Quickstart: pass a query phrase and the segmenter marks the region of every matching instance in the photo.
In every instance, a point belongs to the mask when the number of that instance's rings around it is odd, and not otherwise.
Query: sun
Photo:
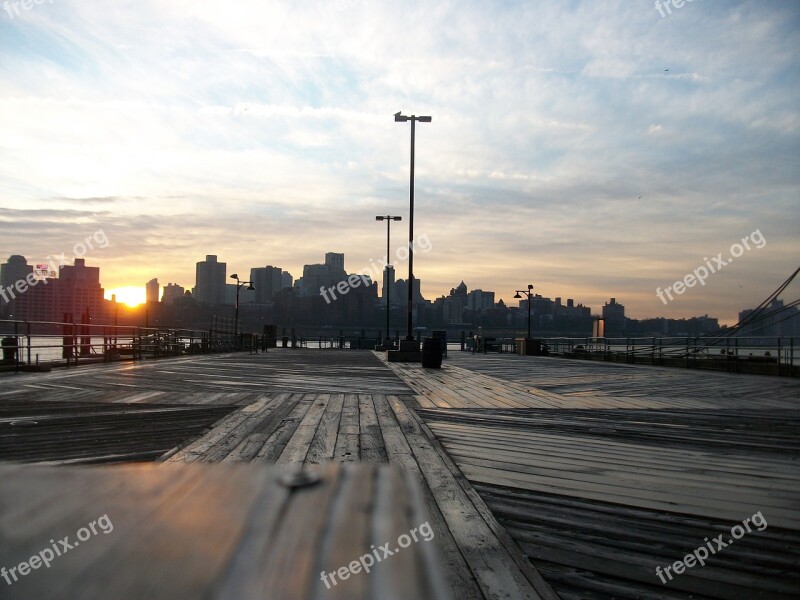
[[[127,286],[129,287],[121,287],[105,291],[105,298],[109,300],[111,299],[112,295],[116,295],[117,302],[125,304],[131,307],[134,307],[144,303],[146,299],[146,292],[144,287]]]

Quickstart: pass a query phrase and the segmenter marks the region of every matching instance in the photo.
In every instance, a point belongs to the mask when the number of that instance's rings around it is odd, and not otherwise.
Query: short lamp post
[[[391,308],[390,301],[390,286],[385,276],[388,274],[388,268],[391,264],[390,259],[390,227],[392,221],[402,221],[402,216],[396,216],[386,215],[384,216],[376,216],[376,221],[387,221],[387,262],[384,273],[384,283],[386,290],[386,341],[387,345],[390,338],[390,312]]]
[[[518,299],[522,298],[521,294],[525,294],[527,297],[527,306],[528,310],[527,321],[527,336],[526,340],[531,340],[531,299],[533,294],[532,291],[534,286],[528,283],[527,290],[515,290],[515,296],[512,298]]]
[[[236,292],[235,318],[234,329],[234,337],[237,349],[239,348],[239,343],[238,338],[239,334],[238,330],[239,308],[239,297],[240,289],[247,284],[247,291],[254,291],[255,289],[251,281],[241,281],[238,276],[238,274],[233,274],[229,277],[236,280],[237,287]]]

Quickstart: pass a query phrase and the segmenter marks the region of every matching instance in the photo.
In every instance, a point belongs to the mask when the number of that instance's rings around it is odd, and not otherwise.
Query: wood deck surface
[[[415,390],[419,416],[547,581],[563,599],[639,598],[656,599],[713,598],[796,598],[800,593],[800,437],[800,381],[760,376],[724,374],[515,355],[473,355],[453,351],[440,372],[413,365],[389,365]],[[703,567],[694,566],[662,584],[654,569],[673,564],[721,533],[728,544]],[[734,541],[730,529],[758,512],[767,524]]]
[[[312,468],[325,463],[389,463],[412,475],[419,484],[423,505],[436,537],[431,544],[442,563],[447,592],[454,598],[540,598],[553,600],[557,598],[457,467],[435,441],[414,410],[415,403],[411,390],[370,351],[287,350],[255,355],[238,354],[172,359],[128,365],[99,365],[41,374],[16,374],[0,396],[2,427],[36,412],[38,425],[14,429],[10,456],[21,457],[34,436],[54,440],[69,430],[68,445],[85,463],[103,460],[100,449],[92,456],[92,447],[72,431],[72,422],[65,418],[59,431],[56,414],[71,415],[75,420],[83,410],[100,417],[105,414],[150,415],[167,424],[184,411],[221,410],[217,421],[186,430],[186,438],[176,442],[166,434],[160,436],[146,420],[136,425],[133,418],[124,431],[128,444],[156,438],[173,445],[156,460],[164,465],[217,464],[223,469],[242,463]],[[54,463],[65,459],[56,442],[36,457],[37,461]],[[411,577],[414,573],[398,562],[393,577]],[[363,590],[342,585],[338,590],[348,590],[357,599]],[[346,522],[347,510],[335,513]],[[48,432],[42,429],[47,421],[54,425]],[[10,535],[18,535],[11,524]]]

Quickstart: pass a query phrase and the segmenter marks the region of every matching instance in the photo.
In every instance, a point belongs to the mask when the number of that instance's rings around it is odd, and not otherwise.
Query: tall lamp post
[[[410,164],[410,202],[409,225],[409,266],[408,289],[407,326],[407,341],[413,341],[412,320],[413,290],[413,257],[414,253],[413,244],[414,200],[414,173],[415,151],[415,125],[417,121],[428,123],[432,121],[432,116],[405,116],[398,112],[394,116],[396,122],[411,122],[411,141]]]
[[[255,289],[251,281],[240,281],[238,274],[233,274],[229,277],[236,280],[237,289],[236,290],[235,321],[234,338],[238,348],[238,329],[239,307],[239,293],[241,288],[245,285],[249,286],[247,289],[250,291],[254,291]]]
[[[376,221],[387,221],[387,263],[384,274],[384,282],[386,289],[386,328],[387,332],[386,337],[387,343],[390,338],[390,286],[386,280],[386,275],[388,272],[388,266],[390,266],[390,227],[392,221],[401,221],[403,217],[399,216],[384,215],[386,216],[376,216]]]
[[[531,340],[531,303],[532,291],[534,286],[528,283],[527,290],[516,290],[515,296],[512,298],[518,299],[522,299],[521,293],[526,294],[527,298],[528,309],[527,328],[527,336],[526,340]]]

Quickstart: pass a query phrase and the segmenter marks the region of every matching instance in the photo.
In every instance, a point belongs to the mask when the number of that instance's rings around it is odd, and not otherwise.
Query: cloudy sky
[[[272,3],[266,0],[46,0],[28,5],[6,1],[0,20],[0,258],[20,253],[34,263],[63,252],[69,259],[77,243],[102,228],[111,245],[86,252],[87,263],[100,266],[105,289],[142,285],[151,278],[193,286],[195,262],[216,253],[232,273],[272,263],[300,276],[303,264],[321,262],[325,251],[345,252],[347,271],[359,271],[385,254],[385,228],[373,219],[378,214],[408,215],[409,125],[393,122],[393,112],[431,115],[434,122],[417,126],[416,235],[427,234],[433,248],[414,262],[424,296],[433,299],[465,279],[469,287],[493,290],[506,301],[529,282],[544,296],[570,298],[598,309],[614,295],[632,317],[713,315],[731,324],[740,309],[758,304],[800,264],[800,5],[790,0],[697,0],[659,12],[652,1],[452,1],[304,0]],[[720,253],[729,261],[731,246],[757,230],[767,243],[742,253],[715,275],[664,305],[655,294]],[[409,234],[405,223],[394,230],[395,247]],[[785,299],[798,297],[796,285]]]

